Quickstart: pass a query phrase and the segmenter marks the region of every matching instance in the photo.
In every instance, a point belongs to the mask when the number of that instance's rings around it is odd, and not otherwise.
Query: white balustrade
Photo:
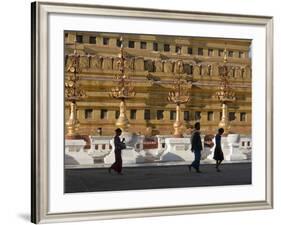
[[[93,159],[88,155],[87,151],[84,150],[84,145],[85,147],[86,143],[83,139],[79,140],[65,140],[65,165],[68,166],[85,165],[89,165],[93,164]]]
[[[190,150],[190,138],[187,137],[183,138],[179,138],[167,137],[169,138],[165,138],[166,149],[161,158],[161,161],[191,161],[194,157],[193,153]]]
[[[248,136],[241,136],[240,140],[239,147],[243,154],[245,154],[248,160],[251,160],[252,158],[252,138]]]
[[[83,139],[73,140],[66,139],[65,142],[65,148],[66,152],[77,152],[82,151],[84,147],[86,144],[86,143]]]
[[[88,153],[90,157],[91,156],[93,158],[94,162],[99,163],[105,163],[105,158],[112,152],[113,146],[111,140],[112,140],[112,136],[91,136],[91,148]]]
[[[129,143],[125,141],[127,148],[122,150],[122,158],[124,164],[129,164],[151,162],[185,161],[189,162],[194,160],[194,155],[191,150],[190,135],[186,135],[182,138],[175,138],[170,135],[156,135],[154,140],[151,139],[151,147],[143,135],[134,135],[131,137],[126,134],[125,139],[129,139]],[[86,142],[83,140],[65,140],[65,145],[66,165],[91,165],[99,163],[106,164],[112,164],[115,160],[113,136],[90,136],[91,144],[91,149],[89,150],[84,149]],[[222,137],[222,147],[224,154],[225,160],[230,161],[244,160],[246,159],[251,160],[252,146],[252,139],[248,136],[239,136],[239,134],[230,134],[226,137]],[[206,146],[204,146],[201,159],[206,162],[213,162],[213,154],[215,146],[211,148]],[[203,146],[204,144],[204,135],[201,135]],[[146,143],[145,148],[144,147],[144,143]]]

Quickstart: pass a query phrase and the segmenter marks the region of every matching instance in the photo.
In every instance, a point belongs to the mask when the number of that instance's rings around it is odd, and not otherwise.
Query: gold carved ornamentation
[[[70,115],[68,121],[66,122],[67,132],[67,136],[76,136],[78,133],[80,124],[77,118],[77,101],[78,101],[83,98],[86,97],[85,91],[80,87],[79,82],[79,78],[78,74],[80,71],[80,55],[78,55],[76,50],[74,50],[74,54],[73,54],[69,56],[71,61],[70,65],[67,70],[67,72],[73,73],[72,74],[65,82],[65,99],[70,102]]]
[[[229,68],[227,65],[227,59],[226,48],[224,51],[224,56],[223,65],[219,67],[220,82],[218,91],[216,92],[216,96],[217,96],[222,105],[222,117],[220,123],[219,121],[219,126],[220,128],[224,128],[225,132],[225,134],[228,134],[230,127],[228,116],[228,104],[233,102],[236,100],[235,93],[232,89],[229,82]]]
[[[110,93],[110,97],[120,100],[121,100],[120,105],[120,112],[119,117],[116,122],[116,126],[121,128],[121,129],[126,132],[130,125],[129,121],[126,115],[126,99],[128,99],[134,97],[136,93],[135,93],[134,89],[131,84],[129,77],[125,72],[125,61],[123,43],[123,39],[124,38],[120,37],[121,45],[118,63],[119,65],[119,69],[120,73],[116,74],[116,79],[118,83],[116,87],[112,88]]]
[[[174,136],[177,137],[182,137],[182,130],[183,124],[180,117],[180,105],[183,104],[187,103],[190,101],[190,97],[188,91],[188,89],[192,87],[192,82],[185,79],[184,76],[182,66],[183,68],[183,64],[182,60],[178,60],[176,63],[179,73],[174,74],[173,84],[172,91],[169,92],[168,97],[168,101],[176,104],[176,119],[173,125],[174,129]]]

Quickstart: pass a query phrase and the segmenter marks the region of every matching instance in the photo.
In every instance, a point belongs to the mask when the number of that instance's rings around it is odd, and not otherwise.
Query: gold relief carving
[[[218,68],[220,77],[222,73],[223,75],[226,71],[227,69],[226,65],[225,68],[223,65],[219,65],[219,70]]]
[[[228,76],[231,78],[235,77],[234,76],[234,71],[235,71],[234,67],[230,66],[228,68]]]
[[[208,65],[208,74],[209,76],[213,76],[213,65]]]
[[[175,63],[174,70],[175,73],[184,73],[185,72],[184,69],[184,63],[181,61],[177,61],[179,62]]]
[[[251,77],[251,70],[247,65],[245,68],[245,78],[246,78],[250,79]]]
[[[125,59],[124,66],[125,66],[125,70],[128,71],[134,71],[134,58],[127,58],[129,59]]]
[[[126,99],[133,98],[136,94],[133,87],[125,68],[129,68],[134,65],[134,61],[130,59],[126,59],[125,56],[123,44],[123,37],[120,38],[121,42],[121,45],[120,52],[117,63],[119,64],[119,73],[114,77],[116,77],[117,85],[110,90],[109,96],[116,99],[120,100],[119,110],[120,113],[118,118],[116,121],[115,125],[120,128],[124,131],[127,131],[130,125],[129,121],[126,115]]]
[[[216,93],[217,99],[221,102],[222,106],[222,118],[220,122],[219,123],[219,127],[223,127],[225,131],[225,135],[229,133],[230,127],[228,116],[228,104],[233,102],[236,101],[235,93],[232,88],[229,81],[230,76],[233,72],[233,67],[227,65],[227,52],[225,48],[224,53],[224,58],[223,65],[219,67],[220,77],[220,82],[219,87]]]
[[[120,70],[120,61],[119,63],[120,59],[118,57],[114,57],[113,60],[113,70],[118,71]]]
[[[67,133],[68,136],[74,136],[78,134],[79,130],[79,122],[77,116],[77,101],[78,101],[86,97],[86,93],[85,92],[81,87],[79,83],[79,77],[78,75],[81,71],[81,59],[80,55],[78,55],[76,50],[74,50],[74,52],[71,56],[71,63],[68,68],[68,72],[72,73],[65,82],[65,99],[70,102],[70,113],[69,118],[66,123]]]
[[[151,72],[154,72],[154,64],[152,60],[145,60],[144,63],[144,70]]]
[[[184,73],[189,74],[191,74],[190,68],[191,70],[191,68],[189,63],[184,63],[183,65],[183,69]]]
[[[65,67],[66,69],[70,68],[70,66],[72,62],[71,57],[67,55],[65,57]]]
[[[81,69],[89,68],[89,57],[87,56],[80,56],[79,60],[80,62],[79,61],[80,66],[80,70]]]
[[[241,68],[240,67],[236,67],[235,70],[234,77],[237,78],[241,78]]]
[[[165,60],[167,61],[164,61],[164,71],[165,73],[169,73],[173,72],[173,62],[169,60]]]
[[[241,67],[241,78],[245,79],[245,67]]]
[[[97,70],[101,69],[102,65],[102,61],[100,56],[91,56],[90,61],[90,67],[93,69],[99,69]]]
[[[126,65],[124,82],[131,80],[127,76],[136,76],[130,84],[138,91],[138,97],[126,99],[121,105],[122,99],[107,100],[104,91],[118,92],[119,96],[126,96],[132,89],[119,87],[119,79],[115,79],[115,75],[121,76],[119,60],[116,46],[103,47],[102,38],[97,38],[97,44],[89,47],[87,43],[76,44],[80,48],[78,64],[80,64],[81,82],[81,88],[85,88],[90,96],[87,100],[82,100],[81,104],[77,103],[79,110],[81,106],[81,128],[78,130],[79,121],[77,122],[73,119],[68,123],[69,133],[77,133],[86,134],[94,126],[99,123],[99,110],[94,110],[94,117],[90,120],[84,120],[84,108],[98,107],[95,104],[108,106],[108,112],[104,130],[104,134],[109,135],[112,130],[116,125],[114,110],[126,111],[126,103],[131,110],[133,107],[137,110],[137,124],[134,120],[132,128],[144,133],[146,126],[152,126],[162,134],[170,133],[174,131],[172,125],[175,121],[169,121],[170,116],[171,104],[167,104],[167,99],[161,95],[168,95],[168,89],[171,85],[171,81],[177,73],[181,72],[177,65],[176,53],[167,54],[166,57],[161,54],[162,48],[162,44],[159,45],[159,52],[153,51],[153,42],[148,41],[147,50],[141,50],[127,49],[131,54],[124,54],[124,61],[127,60]],[[219,65],[223,66],[223,56],[214,46],[214,57],[197,57],[197,48],[191,44],[187,50],[193,49],[192,55],[182,54],[177,58],[183,60],[183,75],[186,80],[194,78],[197,82],[195,87],[191,90],[191,96],[195,96],[190,107],[196,107],[196,110],[202,111],[200,107],[208,101],[207,94],[201,94],[197,88],[201,88],[210,95],[217,91],[219,85],[214,85],[219,78]],[[235,85],[238,89],[240,97],[236,103],[226,104],[218,110],[219,104],[214,95],[211,103],[205,106],[214,112],[214,121],[207,120],[207,114],[205,111],[201,112],[202,118],[201,120],[203,129],[207,126],[212,128],[213,130],[217,129],[220,118],[219,111],[224,111],[224,118],[227,119],[227,109],[238,113],[244,111],[251,113],[251,109],[249,105],[251,94],[250,82],[251,72],[250,60],[245,52],[245,58],[236,56],[226,63],[227,68],[234,65],[233,78],[229,77],[230,86],[234,77]],[[71,78],[75,68],[71,66],[71,60],[73,49],[73,45],[66,45],[65,69],[67,70],[65,78],[67,88],[73,87],[73,83],[66,80]],[[166,122],[160,125],[156,118],[156,114],[153,105],[156,101],[164,111]],[[181,116],[186,115],[182,111],[189,111],[189,122],[182,121],[184,125],[194,122],[194,116],[193,109],[186,106],[181,105],[180,110],[176,109],[175,103],[173,109],[179,111]],[[250,127],[251,120],[246,120],[247,124],[240,123],[239,119],[228,124],[233,124],[233,131],[238,132],[245,127],[245,130]],[[68,119],[72,110],[72,118],[80,118],[76,113],[77,105],[71,106],[71,101],[67,101],[66,106],[69,111],[65,119]],[[87,63],[84,63],[81,57],[85,57],[84,48],[92,54],[89,59],[89,65],[92,77],[86,75],[89,74],[87,69],[83,69]],[[150,120],[145,120],[142,112],[138,107],[142,109],[143,105],[150,110]],[[110,65],[104,65],[103,58],[112,57],[112,70]],[[121,116],[118,122],[123,121],[124,129],[128,124],[125,117]],[[174,64],[172,72],[166,72],[172,69],[168,67],[168,60]],[[74,89],[68,89],[68,96],[74,95]],[[202,77],[200,77],[200,64],[202,64]],[[223,48],[223,43],[220,43],[218,47]],[[141,71],[137,73],[131,72],[130,70]],[[103,73],[100,69],[107,67]],[[118,89],[111,90],[112,87],[118,87]],[[138,49],[139,41],[137,41],[136,47]],[[232,76],[232,71],[230,71],[228,76]],[[242,46],[236,46],[237,50]],[[167,55],[173,55],[170,59]],[[132,58],[136,60],[132,64]],[[244,76],[244,80],[242,80],[242,72]],[[145,72],[141,72],[142,67]],[[204,68],[210,65],[212,67]],[[175,128],[179,129],[177,124]],[[165,65],[165,74],[163,74],[164,70]],[[249,68],[245,68],[248,64]],[[126,118],[130,121],[130,117]]]
[[[155,61],[154,62],[155,68],[155,72],[163,72],[163,62],[161,60],[157,60]]]
[[[144,71],[144,59],[141,57],[137,57],[139,58],[136,58],[134,63],[135,65],[134,69],[137,71]]]
[[[196,63],[193,67],[193,75],[200,75],[200,66],[197,64]]]
[[[213,64],[212,67],[212,75],[214,76],[218,76],[219,74],[219,69],[218,64]]]
[[[183,131],[183,123],[181,119],[181,114],[180,105],[188,103],[190,100],[190,96],[188,91],[191,87],[192,86],[192,82],[190,81],[186,81],[184,77],[183,68],[183,63],[181,60],[177,60],[179,61],[175,62],[175,66],[179,72],[174,74],[173,81],[172,90],[169,92],[167,100],[172,103],[176,104],[176,119],[173,125],[174,129],[174,136],[177,137],[183,137],[182,133]]]
[[[202,65],[201,74],[203,76],[207,76],[208,74],[208,65]]]
[[[112,63],[113,65],[112,61],[113,63],[112,57],[103,57],[102,65],[102,69],[105,70],[112,70]]]

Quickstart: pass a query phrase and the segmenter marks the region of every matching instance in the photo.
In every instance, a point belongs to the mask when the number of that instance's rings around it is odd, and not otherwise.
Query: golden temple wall
[[[127,116],[131,124],[130,131],[145,134],[147,127],[152,127],[153,134],[173,134],[173,116],[175,109],[175,104],[170,103],[167,99],[173,77],[177,70],[175,62],[180,58],[184,63],[184,71],[193,81],[193,85],[190,91],[191,101],[185,105],[181,105],[181,119],[189,111],[189,117],[184,121],[186,132],[189,132],[188,128],[197,121],[201,121],[201,129],[203,133],[215,133],[220,120],[221,104],[215,95],[220,80],[218,68],[223,62],[222,49],[227,48],[230,82],[236,94],[237,100],[229,105],[229,111],[236,117],[231,122],[231,131],[244,134],[251,134],[251,60],[249,55],[251,42],[246,40],[182,37],[173,37],[146,35],[123,35],[126,55],[126,72],[130,77],[136,93],[135,97],[127,101]],[[78,102],[78,118],[80,122],[80,134],[95,135],[100,126],[104,135],[112,135],[115,129],[116,113],[119,109],[119,101],[108,96],[112,87],[116,85],[115,75],[119,73],[117,59],[120,50],[116,41],[120,38],[120,34],[75,32],[66,32],[65,39],[65,69],[69,66],[69,54],[73,53],[76,35],[81,35],[83,40],[76,44],[76,48],[81,56],[80,61],[81,73],[79,74],[82,87],[86,92],[87,98]],[[67,120],[69,113],[69,102],[65,102],[65,119]],[[144,118],[145,110],[150,110],[150,119]],[[163,110],[163,119],[157,118],[157,112]],[[134,42],[134,48],[129,48],[129,41]],[[169,51],[164,51],[165,46],[169,45]],[[65,71],[66,78],[72,74]],[[194,116],[200,112],[200,119]],[[153,49],[157,43],[157,50]]]

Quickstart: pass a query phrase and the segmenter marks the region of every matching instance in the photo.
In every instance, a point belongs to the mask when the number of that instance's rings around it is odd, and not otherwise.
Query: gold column
[[[80,124],[77,118],[77,106],[76,102],[71,102],[70,105],[70,115],[68,121],[66,122],[67,132],[67,136],[74,136],[78,134]]]
[[[79,84],[79,80],[78,73],[80,72],[80,68],[79,63],[80,57],[87,57],[85,56],[81,56],[77,54],[76,47],[76,43],[75,41],[75,46],[74,53],[70,55],[69,56],[71,60],[71,64],[70,65],[68,69],[67,67],[67,72],[69,72],[72,74],[65,82],[65,99],[70,102],[70,113],[68,121],[66,122],[67,132],[66,136],[69,137],[74,137],[78,135],[79,128],[80,124],[78,119],[77,116],[77,101],[81,100],[82,98],[86,97],[84,90],[82,90]]]
[[[116,126],[120,128],[124,131],[127,131],[130,125],[129,121],[126,114],[126,106],[125,99],[121,99],[120,106],[120,113],[119,117],[116,122]]]
[[[219,89],[216,93],[217,96],[222,105],[222,118],[218,125],[220,128],[224,128],[225,132],[223,133],[227,134],[229,133],[230,127],[228,116],[228,103],[230,103],[236,100],[234,91],[232,89],[229,83],[228,71],[227,62],[227,52],[225,48],[224,53],[224,59],[223,64],[219,69],[219,74],[221,78]]]
[[[180,104],[177,104],[176,109],[176,119],[173,125],[174,129],[174,136],[178,137],[182,137],[182,129],[183,123],[181,122],[180,115]]]
[[[169,92],[168,99],[168,101],[172,102],[176,104],[176,119],[173,125],[174,131],[174,136],[177,137],[182,137],[182,129],[183,124],[180,118],[180,113],[181,113],[180,109],[180,105],[183,104],[187,103],[191,100],[190,99],[189,93],[187,93],[187,89],[189,89],[192,85],[192,83],[184,78],[183,69],[183,61],[179,59],[176,63],[177,69],[177,74],[174,75],[173,86],[173,90]]]
[[[226,103],[222,103],[222,118],[220,122],[219,123],[219,128],[224,128],[226,134],[227,132],[228,134],[230,127],[228,117],[228,108]]]
[[[116,74],[116,79],[118,83],[118,85],[112,89],[109,95],[113,98],[121,100],[120,105],[120,113],[119,117],[116,122],[116,126],[120,128],[124,131],[127,131],[130,125],[129,121],[126,115],[126,100],[135,96],[134,88],[131,85],[131,81],[130,83],[129,77],[125,72],[125,61],[123,41],[123,37],[120,38],[121,44],[121,45],[119,57],[119,62],[118,60],[120,74]]]

